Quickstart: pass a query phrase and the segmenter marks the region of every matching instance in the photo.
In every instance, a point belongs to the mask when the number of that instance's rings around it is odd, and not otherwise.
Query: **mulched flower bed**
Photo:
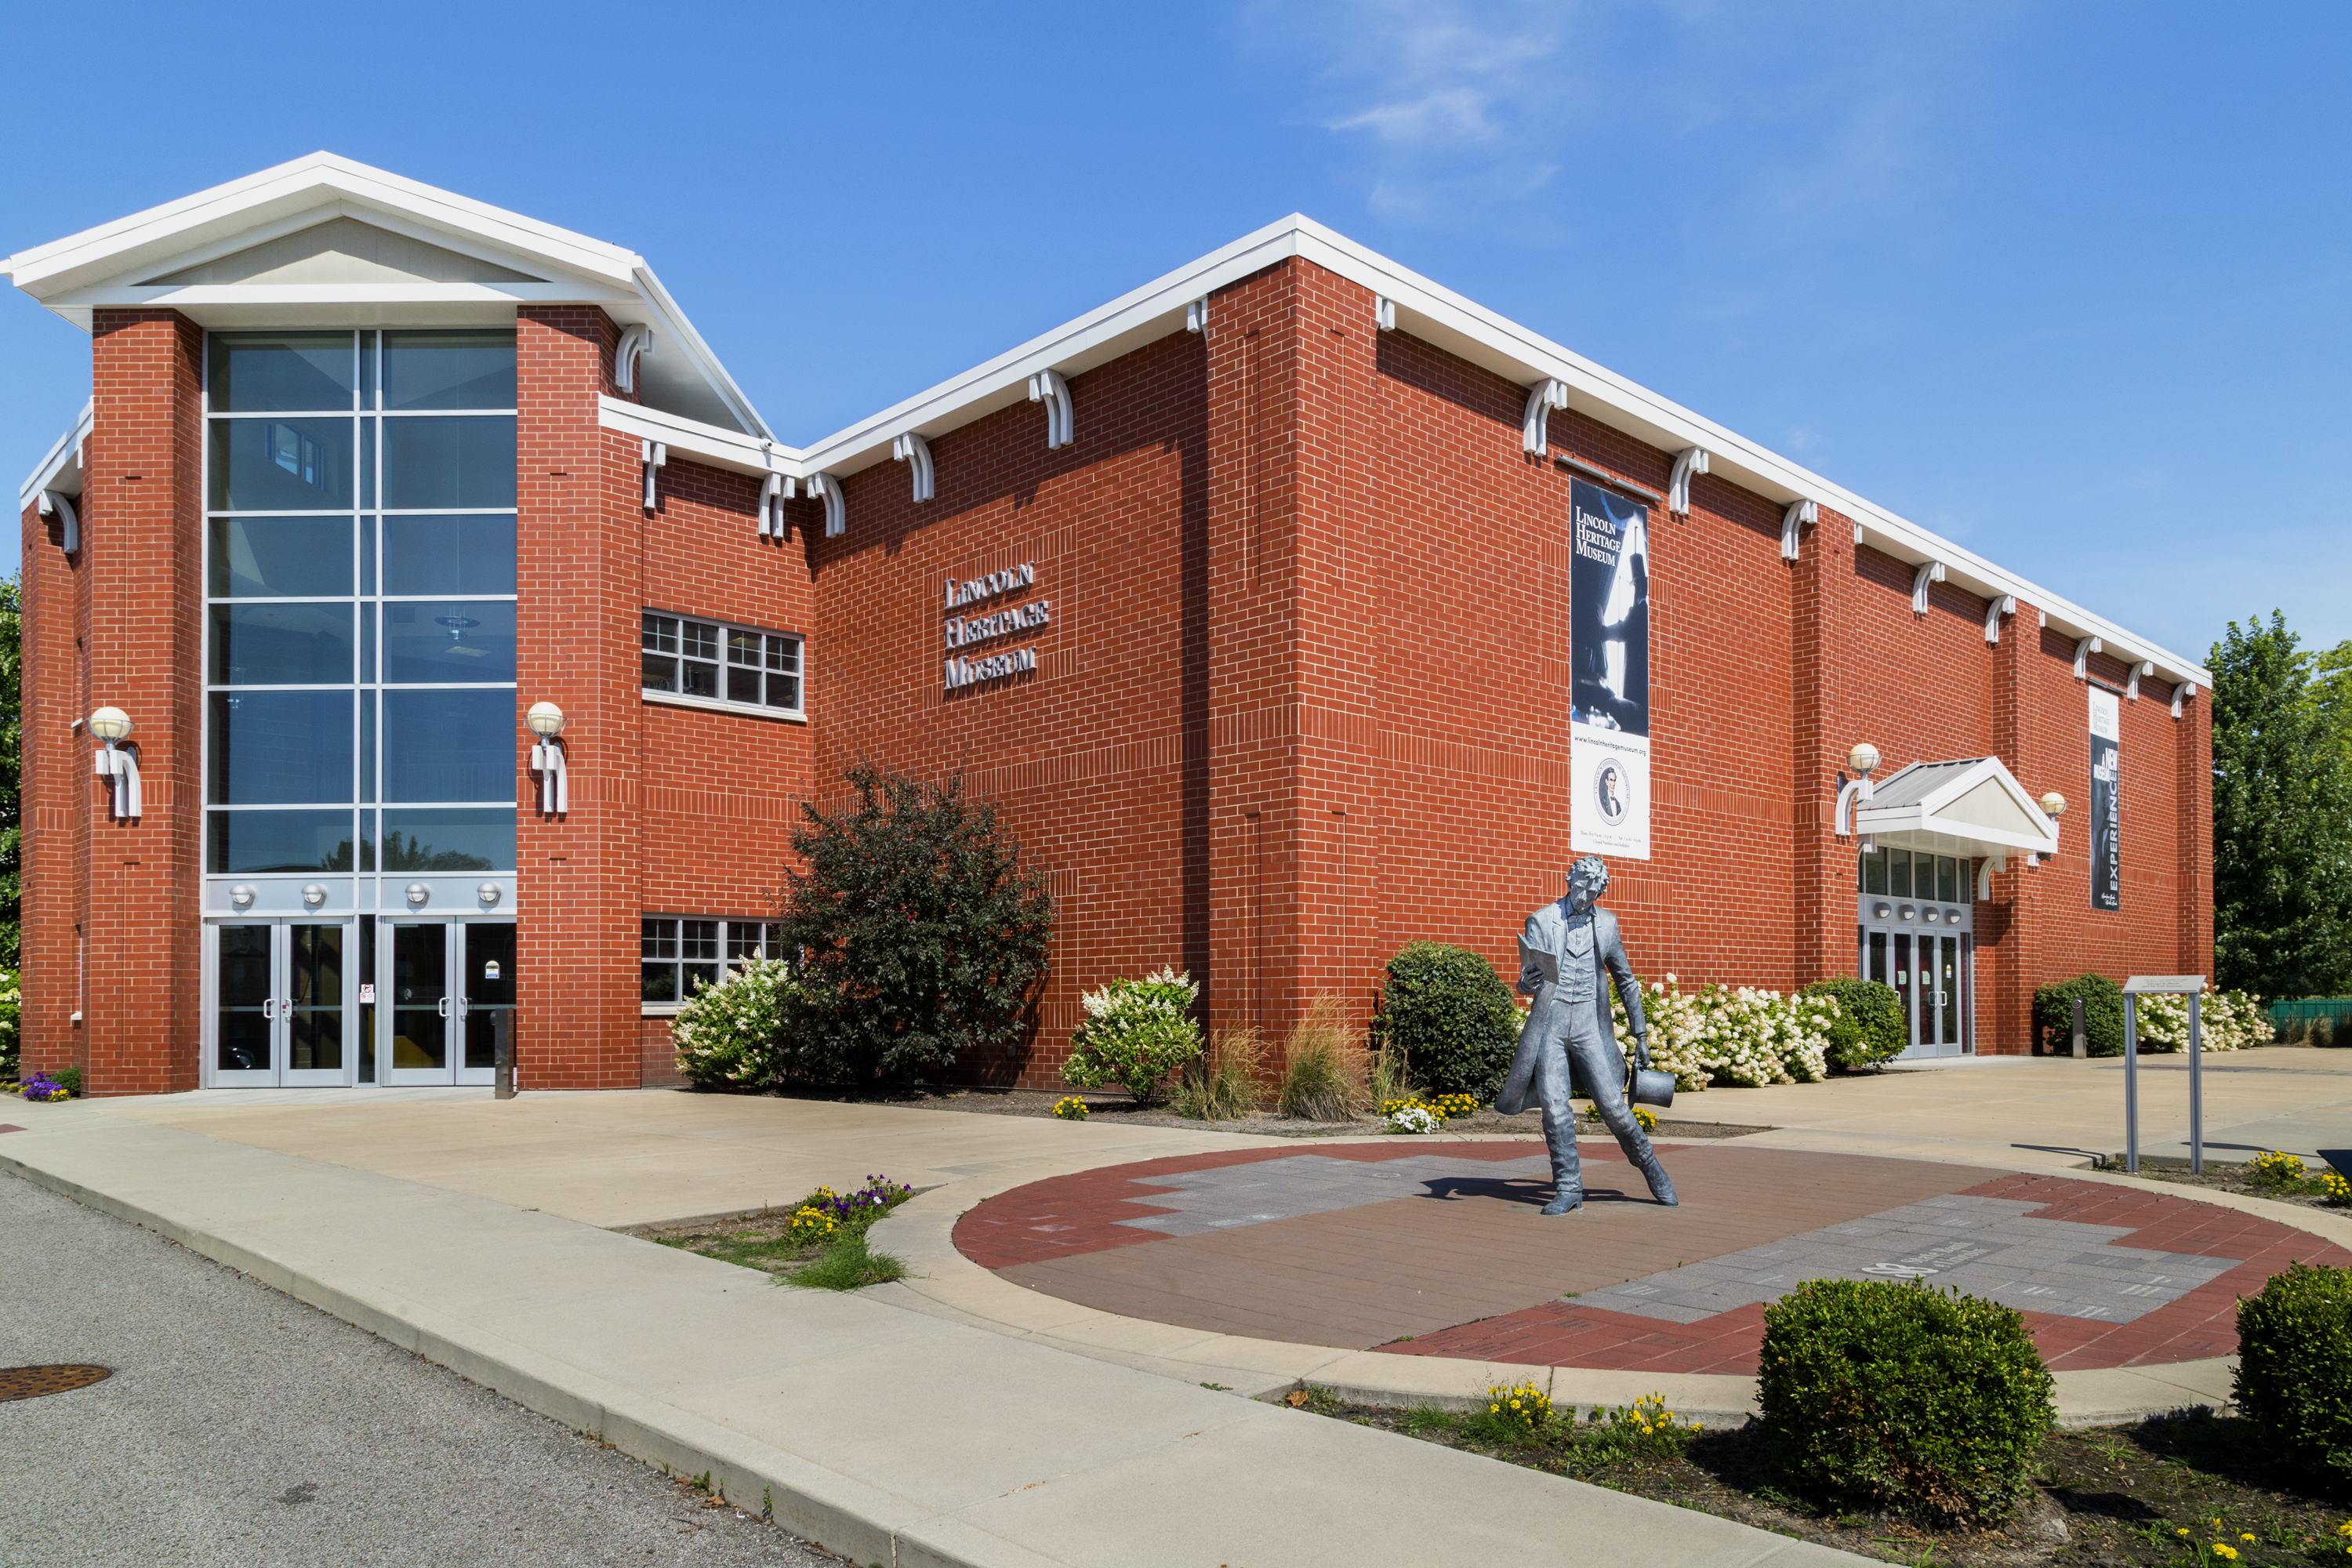
[[[1311,1390],[1304,1409],[1618,1489],[1888,1562],[1967,1568],[2176,1568],[2233,1563],[2212,1550],[2217,1542],[2235,1552],[2234,1568],[2352,1561],[2352,1497],[2322,1496],[2262,1458],[2244,1422],[2197,1409],[2123,1426],[2053,1432],[2042,1444],[2034,1493],[2003,1529],[1937,1529],[1880,1516],[1843,1515],[1814,1509],[1780,1489],[1757,1424],[1695,1436],[1681,1458],[1656,1457],[1580,1468],[1576,1448],[1495,1445],[1465,1436],[1462,1418],[1448,1414],[1350,1405]]]
[[[2137,1173],[2139,1178],[2188,1187],[2197,1187],[2252,1196],[2302,1207],[2334,1208],[2336,1212],[2352,1215],[2352,1208],[2333,1205],[2324,1191],[2318,1176],[2328,1168],[2323,1164],[2311,1164],[2305,1180],[2294,1186],[2255,1181],[2245,1165],[2209,1162],[2203,1174],[2191,1173],[2187,1168],[2156,1167],[2144,1159]],[[2109,1168],[2121,1171],[2119,1163]]]
[[[1371,1115],[1343,1122],[1308,1121],[1269,1114],[1223,1121],[1194,1121],[1179,1115],[1164,1106],[1143,1107],[1122,1095],[1094,1092],[1076,1097],[1086,1100],[1094,1122],[1116,1119],[1118,1124],[1305,1138],[1342,1136],[1358,1137],[1381,1131],[1381,1121]],[[977,1113],[1052,1118],[1055,1105],[1067,1091],[944,1087],[898,1091],[881,1098],[880,1102]],[[1504,1133],[1532,1139],[1542,1137],[1539,1111],[1505,1118],[1487,1107],[1470,1116],[1447,1121],[1443,1131],[1450,1132]],[[1662,1119],[1654,1136],[1682,1141],[1733,1138],[1767,1131],[1769,1127]],[[1580,1121],[1580,1130],[1587,1135],[1606,1135],[1604,1129]]]

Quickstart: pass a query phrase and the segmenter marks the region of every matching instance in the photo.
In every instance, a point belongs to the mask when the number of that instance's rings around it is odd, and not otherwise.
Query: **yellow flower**
[[[2257,1540],[2256,1536],[2250,1532],[2242,1532],[2239,1539],[2243,1542],[2252,1543]]]

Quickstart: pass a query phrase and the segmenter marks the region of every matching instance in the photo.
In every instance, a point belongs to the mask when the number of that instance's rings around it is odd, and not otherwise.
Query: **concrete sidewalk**
[[[18,1110],[25,1131],[0,1135],[0,1166],[162,1233],[649,1461],[710,1477],[739,1505],[770,1504],[786,1527],[866,1563],[1039,1568],[1045,1564],[1255,1568],[1371,1564],[1615,1563],[1632,1541],[1654,1565],[1825,1564],[1859,1559],[1686,1510],[1199,1387],[868,1298],[782,1289],[750,1271],[488,1197],[229,1141],[86,1103]],[[930,1127],[952,1164],[990,1164],[996,1128]],[[771,1151],[772,1202],[806,1190]],[[868,1142],[862,1163],[910,1173]],[[637,1173],[607,1171],[604,1183],[622,1192]]]

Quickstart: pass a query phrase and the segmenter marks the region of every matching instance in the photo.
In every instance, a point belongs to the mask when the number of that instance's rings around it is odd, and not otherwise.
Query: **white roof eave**
[[[80,453],[91,432],[95,401],[86,401],[74,425],[56,442],[20,487],[19,514],[30,508],[44,490],[54,489],[77,498],[81,492]]]

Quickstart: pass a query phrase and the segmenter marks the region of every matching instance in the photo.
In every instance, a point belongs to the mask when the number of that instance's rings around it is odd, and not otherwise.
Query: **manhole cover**
[[[94,1384],[110,1375],[112,1368],[89,1364],[65,1364],[0,1368],[0,1401],[26,1399],[69,1391]]]

